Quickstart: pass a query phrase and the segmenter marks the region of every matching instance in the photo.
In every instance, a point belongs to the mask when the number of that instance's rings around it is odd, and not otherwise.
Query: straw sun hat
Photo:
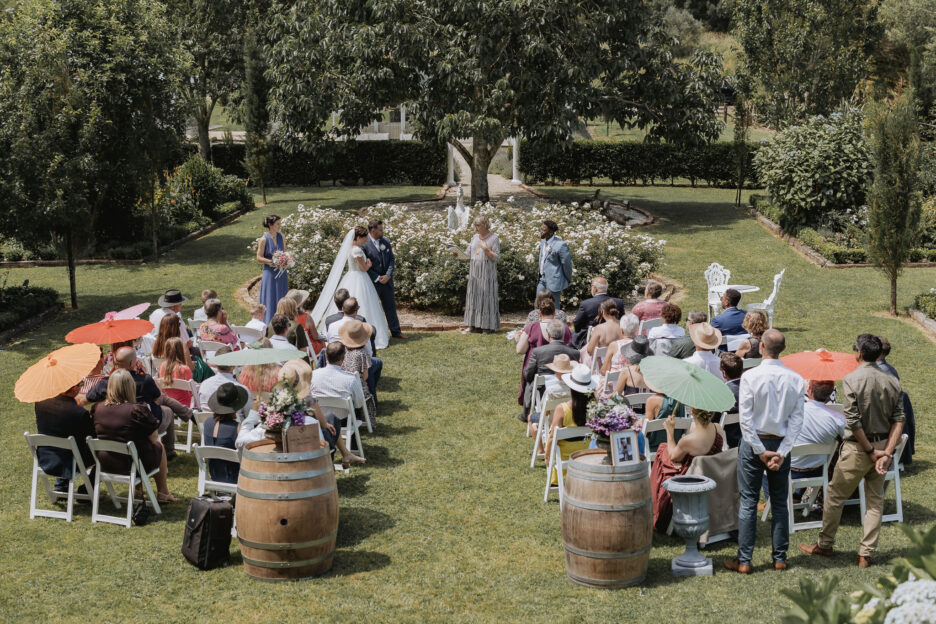
[[[722,335],[720,331],[707,322],[690,324],[689,331],[693,344],[703,349],[712,350],[719,347],[721,343]]]
[[[355,320],[344,322],[339,328],[338,333],[340,342],[347,348],[359,348],[364,346],[370,339],[373,332],[373,328],[370,324]]]

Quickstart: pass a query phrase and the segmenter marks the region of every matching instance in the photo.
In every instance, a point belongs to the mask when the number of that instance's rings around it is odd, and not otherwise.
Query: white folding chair
[[[191,318],[186,320],[186,325],[193,335],[193,338],[197,338],[198,333],[200,326],[206,321],[191,319]]]
[[[215,341],[201,340],[198,345],[203,355],[206,359],[212,357],[214,353],[223,347],[231,346],[224,343]]]
[[[627,403],[631,408],[640,407],[645,407],[647,401],[650,397],[654,396],[654,393],[635,393],[637,394],[626,395],[624,398]]]
[[[726,269],[717,262],[714,262],[705,270],[704,275],[707,285],[707,296],[708,306],[707,311],[709,320],[714,316],[721,312],[721,298],[722,292],[718,289],[727,286],[731,274],[730,270]]]
[[[616,386],[621,373],[621,371],[617,371],[613,372],[609,372],[605,375],[601,385],[596,391],[596,395],[603,393],[601,392],[608,393],[612,392]]]
[[[774,276],[773,289],[767,299],[759,303],[751,303],[747,304],[747,311],[758,310],[762,311],[767,314],[769,327],[772,328],[774,314],[774,310],[780,287],[785,273],[785,268],[782,271]]]
[[[198,481],[197,485],[199,497],[204,495],[206,491],[210,491],[231,494],[237,494],[237,484],[211,480],[207,461],[212,459],[223,460],[240,464],[240,455],[237,450],[215,446],[201,446],[195,443],[193,450],[198,467]]]
[[[212,416],[214,412],[208,411],[195,411],[193,418],[198,429],[200,438],[199,443],[200,445],[204,446],[204,424],[208,417]]]
[[[743,370],[748,370],[755,367],[759,366],[762,361],[762,358],[746,358],[742,359],[743,365]]]
[[[586,346],[589,342],[591,336],[595,326],[589,325],[586,332],[586,337],[585,342]]]
[[[71,523],[73,515],[74,499],[90,500],[93,483],[81,456],[74,437],[63,438],[41,434],[31,434],[23,432],[33,457],[33,465],[30,504],[30,519],[37,517],[61,518]],[[39,464],[37,448],[49,447],[67,450],[72,453],[71,472],[67,494],[55,492],[52,479],[57,477],[45,473]],[[51,504],[55,504],[59,498],[66,498],[66,511],[54,511],[37,508],[37,491],[38,481],[41,476],[45,489]],[[76,493],[75,481],[80,477],[89,493],[84,495]]]
[[[534,377],[531,398],[531,405],[527,420],[526,435],[529,438],[531,434],[532,421],[528,417],[534,413],[538,413],[540,408],[539,403],[541,395],[541,390],[545,391],[545,380],[548,375],[541,375],[537,373]]]
[[[592,356],[591,369],[592,375],[597,375],[607,355],[608,347],[596,347]]]
[[[367,406],[366,400],[362,406],[364,419],[364,423],[367,427],[368,433],[373,433],[374,429],[371,423],[371,418]],[[365,382],[361,378],[360,372],[354,372],[359,384],[361,384],[362,389],[365,388]],[[312,357],[314,358],[314,353]]]
[[[198,383],[193,380],[179,379],[173,379],[173,383],[166,385],[161,379],[157,377],[157,384],[161,390],[174,389],[189,392],[191,396],[188,407],[194,411],[200,410]],[[175,448],[180,451],[187,452],[191,452],[195,425],[191,419],[185,424],[181,418],[175,418],[175,430],[177,439]],[[179,437],[183,438],[185,442],[178,442]]]
[[[723,451],[728,450],[729,448],[727,437],[724,432],[727,425],[732,425],[739,424],[740,420],[740,416],[739,412],[731,413],[723,412],[719,423],[722,429],[723,441]]]
[[[357,441],[359,455],[363,458],[365,456],[360,434],[360,426],[365,424],[357,419],[351,398],[322,397],[316,399],[319,405],[325,413],[328,409],[335,410],[339,410],[335,415],[340,419],[342,414],[346,414],[347,420],[344,429],[345,444],[350,451],[352,438]]]
[[[890,467],[884,477],[884,485],[883,494],[886,494],[888,481],[893,481],[895,485],[896,509],[896,513],[888,514],[882,514],[881,522],[903,522],[902,495],[900,482],[899,459],[901,456],[908,439],[908,434],[902,434],[901,439],[895,448]],[[861,517],[863,524],[865,518],[866,506],[865,479],[862,479],[859,485],[859,496]]]
[[[570,399],[570,395],[567,387],[562,384],[560,392],[550,391],[545,391],[542,397],[538,399],[536,411],[539,415],[539,423],[537,426],[537,435],[535,436],[534,445],[531,455],[530,467],[533,468],[537,459],[541,457],[545,457],[545,450],[554,410],[564,402]],[[543,375],[544,379],[550,377],[549,375]],[[532,428],[532,423],[528,426]]]
[[[134,496],[134,488],[138,485],[142,485],[145,490],[144,501],[147,496],[156,514],[160,514],[161,510],[155,494],[152,489],[149,479],[159,471],[158,467],[147,473],[143,466],[133,442],[121,442],[96,439],[88,436],[87,443],[94,457],[96,468],[94,479],[94,489],[92,497],[92,524],[100,521],[122,525],[128,528],[132,525],[132,519]],[[127,505],[127,514],[125,518],[98,513],[101,480],[108,484],[117,483],[128,486]],[[128,474],[108,473],[103,471],[98,455],[101,451],[117,454],[122,454],[130,457],[131,463]],[[112,497],[116,508],[120,510],[120,503],[118,498]]]
[[[264,333],[257,329],[252,327],[232,325],[231,328],[237,335],[239,340],[243,343],[250,344],[264,338]]]
[[[593,433],[591,429],[587,427],[558,427],[554,433],[548,460],[546,467],[546,484],[544,492],[544,502],[548,501],[550,490],[555,487],[558,487],[560,507],[563,501],[564,495],[564,480],[563,471],[568,460],[562,460],[558,443],[562,440],[567,440],[573,438],[581,438],[590,437]],[[557,486],[552,486],[552,471],[555,467],[557,474]]]
[[[794,446],[790,453],[790,458],[806,456],[819,455],[825,456],[822,467],[822,475],[817,477],[797,478],[791,470],[789,477],[789,483],[787,497],[787,509],[790,532],[807,529],[822,528],[822,519],[797,523],[795,519],[796,510],[801,510],[804,518],[808,517],[811,508],[818,496],[818,486],[822,487],[824,500],[827,500],[829,480],[828,470],[831,459],[837,445],[833,444],[807,444]],[[812,493],[806,499],[794,504],[792,496],[795,489],[802,487],[813,487]],[[761,517],[761,521],[765,521],[772,505],[768,499]]]
[[[664,321],[659,317],[642,321],[641,321],[638,327],[638,335],[646,335],[651,328],[662,326]]]
[[[643,424],[643,432],[646,440],[647,436],[651,433],[664,430],[663,425],[666,419],[664,418],[659,418],[652,420],[648,420],[644,419]],[[692,424],[692,418],[688,417],[679,417],[675,419],[675,429],[678,430],[688,431]],[[656,455],[656,451],[651,451],[649,441],[645,441],[645,446],[646,456],[651,465]]]

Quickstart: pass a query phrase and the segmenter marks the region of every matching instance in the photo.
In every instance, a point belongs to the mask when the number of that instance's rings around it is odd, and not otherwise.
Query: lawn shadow
[[[657,219],[656,223],[646,228],[648,233],[678,233],[683,234],[699,230],[709,231],[716,230],[732,230],[732,225],[738,221],[749,218],[745,212],[729,203],[715,202],[665,202],[642,199],[638,199],[633,202],[636,206],[649,212]]]
[[[339,512],[339,523],[336,544],[337,548],[346,548],[354,546],[371,536],[388,530],[396,525],[396,520],[388,514],[378,510],[366,508],[341,506]]]
[[[341,576],[377,570],[387,567],[391,563],[391,559],[387,554],[371,551],[339,550],[335,552],[333,567],[325,576]]]
[[[378,382],[380,392],[395,392],[400,390],[400,379],[397,377],[381,376]]]
[[[389,437],[409,434],[420,430],[422,428],[410,425],[398,426],[382,423],[378,423],[378,433],[383,437]]]
[[[388,468],[398,466],[404,462],[400,459],[391,457],[388,448],[371,444],[365,444],[364,450],[367,462],[366,465],[372,468]]]
[[[378,421],[383,417],[392,415],[399,410],[405,409],[406,406],[399,400],[385,400],[381,399],[378,406]]]
[[[349,476],[343,476],[337,479],[337,487],[340,498],[347,498],[359,496],[365,494],[368,487],[368,482],[370,478],[369,474],[359,472]]]

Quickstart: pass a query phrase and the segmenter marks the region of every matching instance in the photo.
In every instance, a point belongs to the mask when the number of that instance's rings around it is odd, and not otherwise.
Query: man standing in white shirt
[[[247,417],[253,404],[253,398],[251,393],[247,387],[237,381],[233,374],[234,367],[224,366],[216,366],[216,373],[199,384],[199,402],[203,409],[207,409],[208,401],[221,386],[226,383],[233,383],[247,391],[247,401],[245,405],[238,413],[238,420],[241,421]],[[233,351],[228,345],[220,348],[215,352],[215,356],[222,355]]]
[[[724,563],[726,569],[744,574],[750,573],[758,519],[757,507],[763,476],[766,470],[771,502],[773,559],[774,570],[785,570],[787,566],[786,557],[789,544],[789,527],[787,503],[790,466],[789,454],[801,430],[804,414],[804,381],[801,376],[781,364],[778,358],[785,348],[785,337],[777,329],[770,329],[763,334],[761,341],[762,363],[742,375],[739,391],[739,410],[742,439],[739,447],[737,472],[740,497],[738,545],[738,559]]]
[[[696,350],[694,354],[684,359],[684,361],[694,364],[708,371],[724,382],[724,377],[721,371],[721,359],[712,352],[720,346],[722,337],[721,332],[708,323],[704,322],[689,325],[689,333]]]

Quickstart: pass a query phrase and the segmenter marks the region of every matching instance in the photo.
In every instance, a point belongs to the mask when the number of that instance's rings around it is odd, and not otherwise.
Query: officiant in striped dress
[[[499,302],[497,270],[497,263],[500,253],[500,245],[498,236],[490,231],[490,222],[486,216],[482,215],[474,219],[475,234],[466,250],[470,263],[466,300],[464,322],[469,328],[465,331],[480,332],[488,332],[500,329]]]

